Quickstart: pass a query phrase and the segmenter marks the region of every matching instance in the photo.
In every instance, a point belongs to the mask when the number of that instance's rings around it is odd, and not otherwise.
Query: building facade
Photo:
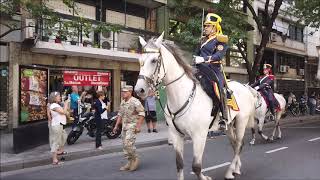
[[[22,138],[25,134],[37,128],[39,133],[44,132],[38,128],[45,129],[46,119],[44,115],[44,106],[50,92],[54,91],[65,92],[71,88],[64,85],[64,76],[70,72],[75,73],[104,74],[108,76],[105,84],[100,86],[88,85],[80,89],[89,91],[91,90],[104,89],[111,102],[113,112],[118,109],[121,99],[120,93],[121,85],[134,85],[140,70],[138,60],[140,51],[138,36],[146,37],[157,36],[162,28],[163,17],[159,16],[162,7],[166,5],[166,0],[133,1],[129,0],[122,1],[114,0],[105,1],[99,0],[77,0],[76,5],[80,16],[95,25],[102,22],[120,26],[122,30],[118,33],[110,32],[86,32],[82,30],[68,29],[77,33],[63,39],[59,38],[64,27],[58,22],[51,28],[46,27],[46,21],[36,22],[28,17],[27,12],[20,12],[17,19],[0,19],[8,21],[15,21],[20,25],[33,23],[36,27],[29,27],[22,30],[13,32],[1,39],[1,75],[0,82],[5,85],[0,87],[1,105],[1,118],[0,125],[8,131],[18,132],[14,136],[21,145],[23,140],[30,141]],[[48,0],[45,5],[56,11],[63,21],[71,21],[76,15],[60,0]],[[41,139],[47,141],[46,135]]]
[[[290,92],[293,92],[298,97],[305,93],[308,93],[313,90],[319,88],[319,81],[316,81],[315,76],[318,55],[315,47],[320,44],[319,34],[316,30],[302,24],[298,25],[296,24],[297,18],[288,16],[284,11],[293,4],[288,4],[288,1],[284,1],[280,9],[279,14],[274,23],[272,29],[269,39],[262,61],[262,63],[268,63],[273,65],[273,71],[276,75],[275,86],[275,91],[286,95]],[[263,10],[266,0],[253,0],[253,6],[256,12],[260,16],[262,16],[262,8]],[[255,47],[259,45],[261,37],[257,27],[256,26],[253,38]],[[273,8],[271,4],[269,8]]]

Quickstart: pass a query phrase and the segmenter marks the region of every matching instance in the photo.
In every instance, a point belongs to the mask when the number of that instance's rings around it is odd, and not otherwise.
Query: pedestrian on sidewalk
[[[71,102],[70,107],[73,114],[74,122],[73,120],[73,125],[74,127],[77,123],[79,118],[78,112],[78,108],[80,100],[80,97],[78,93],[78,87],[76,86],[72,86],[72,92],[70,96],[71,98]]]
[[[140,101],[136,98],[132,96],[133,86],[128,85],[123,87],[121,91],[121,95],[123,99],[120,105],[120,108],[118,114],[118,118],[115,126],[113,130],[115,134],[119,126],[122,122],[122,136],[124,156],[128,159],[128,163],[120,168],[121,171],[135,171],[138,167],[140,161],[136,151],[135,143],[136,139],[136,134],[141,131],[141,126],[143,122],[145,115],[144,108]]]
[[[64,125],[66,125],[66,117],[68,113],[68,109],[70,101],[69,99],[65,100],[63,108],[60,104],[61,102],[61,97],[59,92],[52,92],[49,97],[50,103],[51,126],[51,143],[52,141],[51,148],[53,165],[61,164],[58,160],[58,155],[62,155],[67,153],[64,150],[64,146],[66,141],[67,135],[66,131],[64,129]]]
[[[48,123],[49,141],[50,148],[51,150],[52,140],[52,122],[51,124],[52,120],[50,108],[50,104],[51,105],[48,101],[47,106],[47,113]]]
[[[145,112],[146,116],[145,119],[147,124],[148,132],[149,133],[151,133],[151,128],[152,130],[152,132],[158,133],[157,129],[156,128],[157,122],[156,105],[156,98],[155,94],[153,90],[150,90],[149,93],[148,97],[145,100]]]
[[[97,98],[94,103],[95,114],[96,130],[96,147],[98,150],[102,150],[101,138],[101,134],[103,127],[104,123],[102,118],[101,118],[103,114],[107,109],[107,108],[104,102],[103,101],[105,97],[104,92],[102,91],[98,91],[97,94]]]
[[[317,101],[316,103],[316,96],[315,92],[313,92],[308,99],[309,101],[309,103],[310,115],[314,115],[315,113]]]

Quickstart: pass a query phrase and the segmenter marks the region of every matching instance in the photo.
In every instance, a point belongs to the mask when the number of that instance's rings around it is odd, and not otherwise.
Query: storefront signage
[[[48,73],[46,69],[40,69],[28,67],[22,67],[20,70],[20,122],[25,123],[34,121],[43,120],[47,118],[47,95]]]
[[[105,72],[85,71],[64,71],[63,77],[64,81],[64,85],[67,86],[75,85],[80,86],[109,86],[110,82],[110,72]]]

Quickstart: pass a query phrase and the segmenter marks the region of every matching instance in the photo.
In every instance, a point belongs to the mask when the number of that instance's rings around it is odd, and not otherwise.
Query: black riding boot
[[[274,105],[272,101],[270,101],[269,104],[269,109],[272,115],[271,117],[271,121],[274,121],[275,119],[275,112]]]
[[[219,120],[219,129],[222,130],[226,130],[227,126],[228,118],[228,114],[226,106],[227,106],[227,98],[225,94],[224,89],[222,89],[220,95],[221,95],[220,104],[220,108],[222,115]]]

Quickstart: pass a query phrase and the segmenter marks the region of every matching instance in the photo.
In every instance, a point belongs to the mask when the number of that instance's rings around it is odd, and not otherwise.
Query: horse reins
[[[143,75],[138,75],[138,79],[142,79],[146,81],[151,87],[153,90],[157,90],[157,92],[160,88],[160,84],[162,83],[162,81],[166,76],[166,72],[160,51],[155,49],[147,49],[143,52],[146,53],[159,53],[159,58],[158,56],[156,68],[153,74],[153,76],[160,73],[161,67],[162,66],[163,67],[164,75],[162,78],[159,77],[155,80],[147,76]],[[172,119],[173,124],[177,131],[183,135],[182,131],[178,128],[175,122],[175,119],[184,115],[187,111],[186,111],[182,114],[178,116],[176,116],[180,113],[187,107],[190,102],[194,100],[196,87],[196,83],[194,81],[192,91],[185,103],[183,104],[181,108],[174,113],[172,113],[168,105],[166,106],[169,114],[167,114],[161,102],[160,98],[158,98],[159,103],[161,108],[166,116],[171,117]],[[177,81],[181,79],[185,74],[185,72],[182,72],[184,73],[177,78],[169,83],[165,84],[166,85],[161,86],[163,89]]]

